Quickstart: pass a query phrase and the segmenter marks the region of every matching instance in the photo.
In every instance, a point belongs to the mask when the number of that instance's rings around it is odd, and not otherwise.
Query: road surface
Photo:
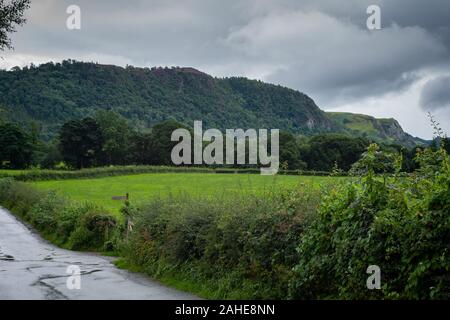
[[[167,287],[142,275],[118,269],[112,263],[113,258],[106,257],[95,254],[70,251],[56,247],[43,239],[27,227],[6,210],[0,207],[0,300],[21,299],[95,299],[156,299],[196,299],[196,297]],[[67,273],[69,265],[75,272],[79,267],[80,273],[80,289],[78,289],[76,275]]]

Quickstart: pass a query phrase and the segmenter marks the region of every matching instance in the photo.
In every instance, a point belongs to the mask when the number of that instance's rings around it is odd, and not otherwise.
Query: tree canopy
[[[17,125],[9,123],[0,124],[0,167],[15,169],[22,169],[27,167],[32,164],[34,151],[34,147],[31,136],[25,132]]]
[[[23,16],[26,9],[28,9],[30,5],[30,0],[9,0],[11,1],[0,0],[0,51],[3,51],[5,49],[12,49],[11,38],[10,40],[9,34],[16,31],[16,26],[24,24],[26,20]]]

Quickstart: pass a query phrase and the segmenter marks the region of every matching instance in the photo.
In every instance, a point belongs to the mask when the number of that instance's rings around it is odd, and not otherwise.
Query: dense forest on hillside
[[[62,124],[68,120],[94,114],[98,110],[113,110],[129,120],[135,127],[146,128],[170,118],[189,125],[195,120],[202,120],[206,126],[220,129],[241,127],[246,128],[278,128],[300,133],[311,133],[331,130],[333,126],[326,116],[309,97],[297,91],[242,78],[218,79],[190,68],[149,68],[120,67],[78,62],[68,60],[59,64],[47,63],[38,67],[14,68],[10,72],[0,71],[0,107],[7,119],[23,123],[32,120],[37,121],[43,128],[44,136],[48,138],[54,135]]]
[[[145,131],[157,123],[171,119],[192,127],[193,120],[202,120],[205,127],[222,129],[231,128],[275,128],[295,134],[311,135],[330,132],[341,133],[370,138],[382,142],[397,143],[409,147],[423,142],[405,133],[395,120],[382,121],[374,118],[362,124],[357,115],[345,114],[345,120],[340,116],[322,111],[311,98],[301,92],[280,86],[243,78],[215,78],[192,68],[138,68],[130,66],[124,68],[111,65],[104,65],[67,60],[60,63],[49,63],[21,68],[16,67],[9,71],[0,71],[0,118],[27,126],[31,121],[40,128],[41,136],[48,141],[56,135],[63,124],[69,120],[92,116],[99,110],[110,110],[122,115],[136,130]]]

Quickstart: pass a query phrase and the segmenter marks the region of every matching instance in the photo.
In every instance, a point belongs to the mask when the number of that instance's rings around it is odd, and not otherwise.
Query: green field
[[[309,185],[313,188],[318,188],[325,183],[333,183],[333,179],[339,178],[321,177],[280,175],[276,176],[263,176],[255,174],[231,174],[187,173],[166,173],[154,174],[145,174],[109,177],[93,179],[87,179],[31,182],[31,184],[42,190],[54,190],[61,194],[78,201],[88,201],[101,205],[112,212],[118,213],[123,201],[112,200],[111,196],[118,196],[130,193],[130,201],[137,204],[156,196],[179,195],[185,193],[192,195],[232,195],[238,192],[253,192],[257,193],[275,188],[294,187],[299,184]]]

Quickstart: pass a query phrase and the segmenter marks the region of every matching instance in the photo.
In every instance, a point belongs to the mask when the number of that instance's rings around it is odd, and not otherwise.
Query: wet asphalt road
[[[167,287],[143,275],[132,273],[117,268],[111,263],[113,259],[95,254],[75,252],[58,248],[44,240],[28,228],[7,211],[0,207],[0,300],[23,299],[134,299],[196,299],[196,297]],[[67,289],[67,279],[72,275],[67,273],[67,267],[71,265],[79,266],[81,273],[81,289]]]

